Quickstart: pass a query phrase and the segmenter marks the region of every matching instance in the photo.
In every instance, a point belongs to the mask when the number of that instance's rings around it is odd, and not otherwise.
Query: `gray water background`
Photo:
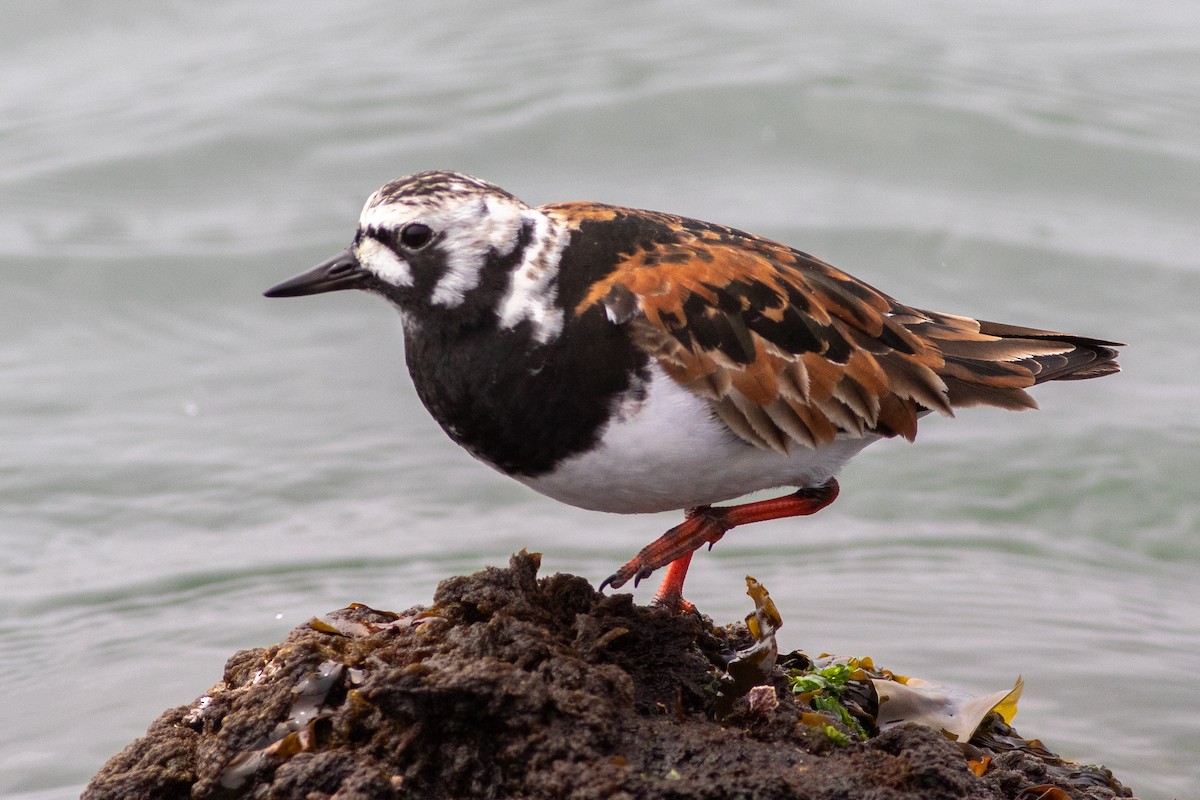
[[[894,670],[984,693],[1026,680],[1017,728],[1070,758],[1107,764],[1144,798],[1200,797],[1200,513],[1200,346],[1200,17],[1193,2],[661,3],[598,2],[293,4],[285,2],[5,2],[0,39],[0,684],[0,795],[27,800],[68,797],[164,709],[203,694],[234,650],[274,643],[310,617],[354,601],[397,610],[429,599],[439,578],[500,563],[520,547],[543,552],[545,571],[571,571],[598,582],[678,516],[616,517],[562,507],[481,466],[449,442],[418,404],[403,368],[398,317],[377,299],[357,294],[268,302],[260,290],[338,251],[349,241],[362,199],[384,181],[422,168],[459,168],[496,182],[533,203],[582,198],[679,212],[767,234],[818,255],[914,305],[1128,341],[1124,374],[1100,381],[1040,387],[1038,413],[973,410],[923,423],[919,441],[875,444],[843,473],[843,498],[819,516],[740,529],[693,563],[688,597],[721,622],[746,614],[743,575],[764,581],[784,614],[783,647],[871,656]]]

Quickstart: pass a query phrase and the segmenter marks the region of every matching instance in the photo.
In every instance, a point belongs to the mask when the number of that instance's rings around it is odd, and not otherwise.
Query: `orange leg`
[[[666,573],[653,599],[653,603],[680,612],[690,612],[695,611],[695,606],[682,597],[682,588],[694,551],[683,555],[668,564]]]
[[[788,517],[813,514],[833,502],[839,491],[837,480],[831,479],[819,487],[805,488],[783,497],[726,507],[703,506],[686,510],[686,521],[671,529],[645,548],[600,585],[602,590],[607,586],[618,589],[633,577],[635,586],[659,567],[668,566],[668,570],[653,602],[676,611],[693,608],[682,596],[682,589],[693,552],[706,543],[710,548],[729,530],[739,525]]]

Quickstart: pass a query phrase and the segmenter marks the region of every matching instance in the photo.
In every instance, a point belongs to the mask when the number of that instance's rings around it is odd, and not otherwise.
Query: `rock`
[[[222,681],[192,705],[169,710],[95,776],[82,797],[86,800],[142,798],[328,798],[332,799],[561,797],[584,798],[849,798],[900,799],[1099,798],[1129,795],[1106,771],[1093,769],[1085,783],[1058,782],[1036,754],[1014,749],[979,778],[969,770],[964,748],[928,727],[904,724],[863,741],[827,731],[847,730],[837,722],[813,726],[813,709],[790,692],[781,667],[715,722],[713,712],[729,660],[754,642],[744,625],[718,628],[695,615],[670,616],[655,608],[635,606],[629,595],[602,596],[581,578],[561,574],[538,579],[539,556],[520,553],[504,568],[442,581],[430,606],[396,614],[354,605],[298,627],[283,644],[238,653],[227,663]]]

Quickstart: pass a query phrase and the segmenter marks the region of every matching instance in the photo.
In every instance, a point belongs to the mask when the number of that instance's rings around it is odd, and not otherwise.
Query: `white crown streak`
[[[525,218],[535,226],[530,242],[525,248],[524,257],[512,274],[509,292],[501,302],[499,309],[499,323],[502,328],[512,328],[526,319],[531,323],[535,340],[543,345],[561,333],[564,320],[563,310],[556,305],[558,268],[560,257],[569,237],[567,225],[558,224],[539,210],[526,211]]]

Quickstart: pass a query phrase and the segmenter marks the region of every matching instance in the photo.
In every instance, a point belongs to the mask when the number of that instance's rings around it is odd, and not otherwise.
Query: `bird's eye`
[[[421,248],[428,244],[433,237],[433,231],[429,226],[419,222],[408,223],[401,231],[399,238],[401,244],[408,249],[416,250]]]

